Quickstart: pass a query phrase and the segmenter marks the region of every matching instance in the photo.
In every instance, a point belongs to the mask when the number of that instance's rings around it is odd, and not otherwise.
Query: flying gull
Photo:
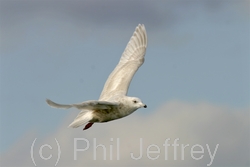
[[[48,99],[46,99],[47,104],[51,106],[51,107],[67,109],[74,107],[80,110],[80,112],[74,120],[69,126],[70,127],[76,128],[80,126],[85,125],[84,130],[88,129],[95,123],[101,123],[110,121],[121,118],[127,116],[142,107],[147,108],[147,107],[139,98],[126,96],[131,81],[134,75],[139,68],[143,63],[147,45],[147,37],[146,30],[143,24],[139,24],[136,28],[122,55],[118,64],[111,74],[109,76],[105,84],[101,94],[99,100],[91,100],[76,104],[68,104],[68,105],[56,103]]]

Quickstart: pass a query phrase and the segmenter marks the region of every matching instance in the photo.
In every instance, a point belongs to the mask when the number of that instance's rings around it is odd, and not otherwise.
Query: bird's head
[[[135,107],[136,109],[141,108],[147,108],[147,105],[142,102],[139,98],[135,97],[130,97],[129,100],[129,104],[130,102],[131,106]]]

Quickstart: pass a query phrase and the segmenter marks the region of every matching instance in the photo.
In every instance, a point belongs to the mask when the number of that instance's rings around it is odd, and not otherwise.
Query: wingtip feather
[[[70,105],[59,104],[54,102],[49,99],[46,99],[46,103],[50,106],[56,108],[60,108],[67,109],[73,107]]]

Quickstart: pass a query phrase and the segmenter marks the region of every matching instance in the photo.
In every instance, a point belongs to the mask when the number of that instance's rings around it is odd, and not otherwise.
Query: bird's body
[[[143,107],[145,108],[147,107],[139,98],[126,96],[128,88],[133,77],[135,73],[138,69],[143,63],[147,45],[147,36],[146,31],[144,25],[139,24],[137,27],[125,49],[117,66],[109,76],[105,84],[102,92],[100,96],[99,100],[93,100],[87,101],[77,104],[72,104],[68,105],[58,104],[48,99],[45,101],[51,106],[57,108],[62,108],[67,109],[73,107],[82,110],[75,119],[69,126],[75,128],[85,124],[84,130],[90,128],[94,123],[99,122],[106,122],[121,118],[126,116],[132,113],[139,108]]]

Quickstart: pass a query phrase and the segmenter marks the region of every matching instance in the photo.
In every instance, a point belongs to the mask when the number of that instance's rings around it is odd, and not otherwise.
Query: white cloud
[[[33,166],[30,154],[31,145],[35,138],[37,139],[34,145],[34,160],[38,166],[55,166],[58,151],[55,139],[57,140],[60,146],[61,152],[60,158],[57,166],[164,166],[168,165],[175,166],[205,166],[210,163],[213,166],[249,166],[249,109],[232,109],[225,107],[211,105],[206,103],[192,104],[177,101],[173,101],[167,103],[154,112],[146,115],[135,114],[123,119],[103,124],[94,124],[87,132],[80,129],[71,129],[66,127],[72,120],[75,117],[76,113],[71,114],[54,133],[48,135],[44,138],[36,135],[32,132],[26,135],[21,139],[14,146],[1,156],[1,163],[5,166]],[[87,147],[86,139],[89,143],[89,148],[84,151],[78,151],[74,161],[74,138],[75,140],[75,147],[79,149],[83,149]],[[179,145],[176,150],[176,160],[174,160],[174,148],[172,145],[175,139]],[[52,158],[47,161],[39,158],[39,149],[44,158],[48,158],[51,154]],[[140,139],[142,144],[142,157],[138,160],[132,159],[140,157]],[[163,144],[167,139],[170,145],[167,151]],[[201,151],[201,153],[190,153],[193,145],[195,151]],[[106,150],[106,160],[104,160],[103,145]],[[189,143],[184,152],[180,149]],[[44,144],[48,144],[53,148],[52,150],[46,145],[41,149]],[[200,160],[195,160],[191,157],[200,158]],[[95,148],[95,141],[97,145],[102,145]],[[180,158],[184,155],[184,161]],[[215,149],[218,143],[217,152]],[[214,155],[214,159],[210,157]],[[195,146],[197,144],[201,146]]]

